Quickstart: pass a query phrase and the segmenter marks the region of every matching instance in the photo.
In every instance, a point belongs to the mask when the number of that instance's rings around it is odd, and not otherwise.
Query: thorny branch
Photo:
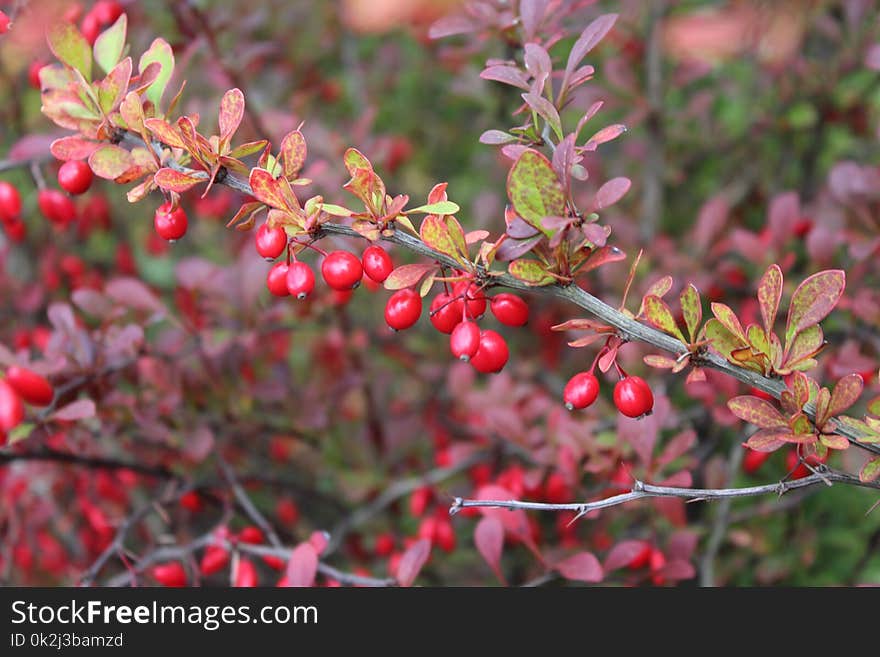
[[[631,491],[596,501],[558,504],[521,501],[517,500],[479,500],[455,498],[449,512],[453,515],[466,508],[496,508],[547,511],[573,511],[577,513],[575,520],[593,511],[648,498],[664,497],[685,499],[691,501],[700,501],[775,494],[781,496],[788,491],[810,487],[820,484],[831,485],[837,483],[880,490],[880,482],[863,482],[854,476],[823,467],[818,469],[812,474],[800,479],[757,486],[721,489],[708,489],[673,487],[655,485],[636,480]]]

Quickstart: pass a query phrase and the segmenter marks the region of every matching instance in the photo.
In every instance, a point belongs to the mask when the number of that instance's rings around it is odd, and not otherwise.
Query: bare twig
[[[704,489],[658,486],[637,480],[631,491],[600,500],[591,502],[556,504],[521,501],[517,500],[477,500],[456,498],[450,508],[450,514],[454,515],[464,508],[500,508],[545,511],[574,511],[579,518],[592,511],[648,498],[661,497],[681,498],[696,501],[756,496],[772,494],[782,495],[788,491],[833,482],[880,490],[880,482],[862,482],[856,477],[840,472],[826,469],[801,479],[758,486],[721,489]]]
[[[273,546],[280,547],[282,543],[271,525],[253,503],[250,498],[238,482],[232,469],[222,458],[218,457],[221,469],[228,482],[230,488],[239,504],[248,517],[256,524],[265,535]]]

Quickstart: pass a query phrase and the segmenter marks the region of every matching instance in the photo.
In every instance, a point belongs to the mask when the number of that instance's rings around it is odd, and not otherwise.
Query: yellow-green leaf
[[[94,59],[105,73],[109,73],[119,62],[124,51],[127,28],[127,15],[123,12],[113,25],[98,36],[93,47]]]
[[[680,302],[683,316],[690,340],[695,342],[702,320],[702,310],[701,299],[698,291],[693,284],[689,284],[680,294]]]
[[[552,236],[554,231],[545,229],[541,222],[545,216],[563,216],[565,212],[565,198],[563,188],[549,160],[541,153],[532,149],[526,149],[518,158],[508,174],[507,191],[514,210],[524,221],[543,232],[546,236]]]
[[[555,278],[547,273],[543,265],[535,259],[520,259],[510,262],[508,268],[509,273],[515,278],[533,286],[543,286],[551,284],[555,282]]]
[[[663,300],[656,296],[651,295],[644,298],[644,308],[645,316],[648,322],[655,327],[679,339],[683,342],[687,342],[676,323],[671,311],[667,305]]]
[[[837,304],[845,288],[845,272],[841,270],[826,270],[813,275],[802,282],[795,291],[791,300],[786,331],[786,342],[790,341],[796,334],[812,325],[817,324],[829,314]]]
[[[87,82],[91,80],[92,50],[88,42],[75,25],[66,21],[60,21],[50,26],[47,32],[47,40],[52,53],[62,62],[68,66],[80,72]]]

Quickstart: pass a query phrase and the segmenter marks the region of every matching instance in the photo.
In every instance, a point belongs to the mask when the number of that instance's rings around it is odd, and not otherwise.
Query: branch
[[[825,468],[801,479],[751,487],[719,489],[703,489],[659,486],[636,480],[631,491],[593,502],[588,502],[557,504],[532,502],[513,500],[477,500],[456,498],[450,508],[449,515],[454,515],[465,508],[497,508],[548,511],[573,511],[577,513],[576,519],[594,510],[611,507],[646,498],[665,497],[679,498],[695,501],[757,496],[772,494],[782,495],[789,491],[824,484],[829,485],[833,482],[880,490],[880,482],[862,482],[857,477]]]
[[[552,295],[576,305],[603,322],[617,329],[618,334],[624,341],[639,341],[679,357],[690,353],[689,347],[677,339],[657,329],[641,323],[617,310],[576,285],[555,284],[538,287],[530,285],[506,273],[488,277],[484,269],[478,265],[478,275],[487,278],[491,285],[535,293]],[[717,370],[778,399],[787,388],[782,380],[770,378],[731,363],[718,354],[709,351],[691,354],[691,361],[696,365]],[[404,247],[412,252],[454,269],[460,268],[461,264],[451,257],[431,248],[418,238],[400,230],[396,230],[390,235],[382,235],[381,239]],[[847,438],[850,444],[876,455],[880,455],[880,446],[860,442],[861,435],[854,429],[839,423],[835,432]],[[362,239],[366,238],[349,226],[328,222],[321,225],[314,238],[320,238],[322,234],[333,234]],[[248,182],[229,173],[220,183],[253,197],[253,191]],[[174,169],[208,181],[208,173],[182,166],[172,159],[164,163]],[[143,143],[139,136],[126,132],[125,140],[139,145]],[[811,419],[815,419],[815,405],[809,402],[803,410]],[[162,146],[154,141],[152,145],[161,158]]]

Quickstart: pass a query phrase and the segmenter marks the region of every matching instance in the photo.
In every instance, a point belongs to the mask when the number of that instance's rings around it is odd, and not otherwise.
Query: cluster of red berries
[[[640,377],[623,374],[615,386],[613,397],[614,404],[620,413],[631,418],[639,418],[652,412],[654,401],[652,390],[646,381]],[[595,402],[599,393],[599,382],[592,370],[576,374],[569,380],[564,389],[563,398],[566,407],[570,410],[587,408]]]
[[[469,279],[464,279],[454,284],[451,289],[435,296],[430,305],[429,318],[435,329],[450,336],[450,349],[454,357],[469,363],[480,373],[497,373],[504,367],[509,357],[509,351],[505,339],[498,333],[490,329],[481,330],[477,322],[482,318],[488,307],[499,322],[509,326],[523,326],[528,322],[529,310],[525,301],[513,294],[501,293],[488,300],[481,286]],[[422,311],[422,298],[413,288],[406,288],[395,292],[388,300],[385,310],[386,323],[394,330],[403,330],[412,326],[418,321]]]
[[[12,366],[7,369],[5,378],[0,379],[0,446],[5,445],[7,438],[7,433],[20,424],[24,417],[24,403],[42,407],[49,405],[54,397],[54,390],[51,384],[42,376],[28,369],[17,366]]]

